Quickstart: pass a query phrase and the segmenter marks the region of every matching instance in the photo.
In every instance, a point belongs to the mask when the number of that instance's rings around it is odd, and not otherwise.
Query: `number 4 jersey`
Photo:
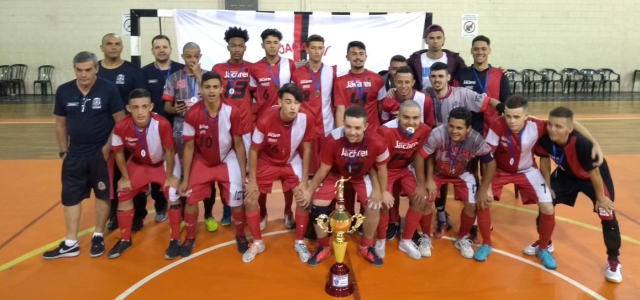
[[[409,136],[405,133],[396,119],[386,123],[378,130],[379,134],[385,139],[391,157],[388,165],[388,169],[403,169],[409,166],[413,161],[416,154],[418,154],[425,158],[429,156],[425,151],[423,146],[432,131],[428,126],[423,123],[419,123],[419,125],[412,136]]]
[[[431,155],[435,153],[436,164],[435,169],[435,174],[443,176],[455,178],[466,172],[469,161],[476,157],[481,157],[487,155],[492,155],[492,149],[478,132],[472,130],[462,142],[458,143],[452,142],[448,130],[447,124],[443,124],[435,128],[432,132],[424,146],[424,150],[427,154]]]

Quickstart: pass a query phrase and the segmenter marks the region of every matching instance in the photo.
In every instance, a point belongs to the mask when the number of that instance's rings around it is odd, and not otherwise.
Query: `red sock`
[[[469,215],[465,214],[464,210],[462,210],[461,215],[461,222],[457,238],[459,239],[463,238],[469,234],[470,230],[473,225],[475,218],[476,217],[467,216]]]
[[[415,211],[411,209],[410,208],[407,212],[405,219],[405,226],[404,231],[402,234],[402,239],[408,240],[412,238],[414,233],[417,229],[423,216],[424,215],[420,212]],[[425,230],[424,228],[423,231]]]
[[[171,239],[176,240],[180,240],[180,227],[182,220],[182,212],[183,210],[181,208],[177,209],[169,208],[168,213],[169,220],[171,231]]]
[[[478,227],[483,239],[482,243],[490,246],[492,245],[491,240],[491,216],[489,207],[478,211],[477,212]]]
[[[423,234],[427,235],[431,235],[430,230],[432,223],[432,214],[428,214],[430,215],[423,215],[421,219],[420,218],[420,222]]]
[[[196,225],[198,218],[198,212],[192,213],[186,213],[185,211],[184,217],[186,225],[187,237],[189,239],[193,239],[195,238],[196,230]]]
[[[308,223],[309,219],[309,212],[307,211],[302,211],[296,210],[295,215],[296,227],[295,236],[295,240],[304,240],[304,236],[307,230]]]
[[[363,237],[361,240],[360,246],[361,248],[368,247],[373,247],[374,245],[374,239],[368,239]]]
[[[542,251],[548,249],[549,244],[555,225],[555,214],[546,215],[542,213],[540,218],[539,233],[539,247]]]
[[[284,193],[284,198],[285,202],[284,213],[285,215],[291,213],[292,213],[293,195],[293,191],[291,190]]]
[[[246,212],[246,216],[247,224],[249,228],[254,240],[262,240],[260,225],[261,218],[259,210],[253,210],[255,211]]]
[[[260,209],[260,215],[261,219],[265,217],[267,214],[267,206],[266,208],[267,195],[261,193],[258,200]]]
[[[235,227],[236,232],[236,236],[244,236],[245,234],[245,223],[246,219],[245,212],[243,211],[237,211],[232,208],[232,212],[231,210],[233,220]]]
[[[130,241],[131,239],[131,231],[132,223],[134,215],[134,211],[135,210],[131,209],[126,211],[122,211],[118,210],[117,213],[117,218],[120,230],[121,230],[121,240]]]
[[[389,220],[389,213],[390,212],[386,211],[380,213],[380,217],[379,222],[377,229],[377,239],[386,239],[386,234],[388,226]]]
[[[389,210],[389,223],[400,223],[399,203],[400,202],[396,200],[392,208],[390,209]]]
[[[330,237],[326,236],[322,238],[317,239],[319,240],[318,241],[319,246],[324,247],[329,247],[329,238]]]

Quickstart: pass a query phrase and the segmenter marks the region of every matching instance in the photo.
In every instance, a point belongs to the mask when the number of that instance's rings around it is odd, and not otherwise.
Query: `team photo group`
[[[297,61],[281,56],[282,33],[277,29],[265,29],[259,37],[250,36],[246,28],[230,27],[218,37],[227,44],[228,53],[202,53],[199,41],[189,41],[180,48],[184,64],[171,60],[172,42],[165,34],[153,37],[150,47],[155,61],[141,68],[122,58],[123,41],[117,34],[106,34],[101,41],[102,60],[91,52],[81,51],[72,59],[76,79],[58,86],[55,97],[56,134],[62,160],[62,201],[67,230],[66,237],[58,247],[42,254],[46,260],[80,255],[78,237],[82,201],[95,194],[95,226],[90,249],[90,257],[118,258],[133,246],[132,234],[143,229],[148,197],[154,199],[156,222],[168,222],[171,231],[164,257],[169,260],[189,256],[195,251],[198,220],[202,214],[206,231],[215,232],[220,225],[234,227],[239,259],[248,264],[268,248],[262,237],[268,217],[267,205],[269,193],[284,193],[284,225],[295,234],[292,247],[302,263],[315,267],[331,257],[330,237],[315,221],[335,209],[336,183],[346,178],[344,193],[346,211],[365,215],[359,231],[358,256],[375,266],[383,266],[387,245],[398,238],[397,247],[412,260],[439,256],[431,241],[447,235],[454,237],[453,245],[463,258],[485,263],[493,250],[492,231],[501,231],[491,223],[491,203],[500,199],[504,187],[512,184],[523,204],[538,205],[538,216],[529,229],[538,233],[538,239],[523,247],[523,255],[535,256],[543,267],[555,271],[554,244],[564,241],[551,238],[556,224],[555,207],[558,203],[573,207],[580,192],[593,201],[593,215],[600,218],[606,255],[602,270],[607,281],[622,282],[620,256],[621,236],[614,208],[615,191],[612,176],[598,141],[574,117],[571,108],[558,106],[539,118],[530,114],[527,98],[513,94],[503,68],[490,65],[491,41],[487,36],[477,35],[466,49],[447,50],[442,26],[428,25],[423,35],[427,49],[388,57],[387,70],[367,70],[367,53],[376,52],[359,40],[350,41],[345,49],[331,49],[343,52],[351,68],[344,72],[323,62],[325,37],[313,33],[304,40],[307,61]],[[243,60],[249,41],[264,48],[264,58],[253,62]],[[446,203],[448,198],[463,202],[458,225],[449,219]],[[120,230],[120,240],[113,245],[105,245],[105,233]],[[211,68],[202,68],[201,57],[214,55],[219,62]],[[218,194],[223,215],[217,221],[212,212]],[[460,53],[470,53],[474,62],[466,64]],[[399,210],[401,201],[408,201],[407,211]],[[281,190],[273,187],[274,181],[281,181]]]

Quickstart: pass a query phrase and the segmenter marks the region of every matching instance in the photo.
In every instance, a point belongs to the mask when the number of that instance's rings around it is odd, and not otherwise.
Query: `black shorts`
[[[90,197],[91,190],[93,189],[96,199],[109,200],[110,196],[110,178],[107,163],[104,158],[102,152],[98,150],[97,154],[84,156],[73,156],[69,155],[64,159],[62,167],[62,204],[65,206],[73,206],[78,204],[85,199]]]
[[[554,205],[559,204],[564,204],[573,207],[580,192],[590,198],[595,206],[596,198],[596,194],[593,185],[589,179],[583,180],[568,175],[559,169],[551,173],[551,186],[556,196],[553,200]],[[606,161],[599,167],[605,190],[605,195],[608,196],[613,202],[615,199],[615,192],[612,178]]]

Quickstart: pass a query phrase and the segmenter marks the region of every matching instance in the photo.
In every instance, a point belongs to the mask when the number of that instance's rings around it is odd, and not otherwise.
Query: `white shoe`
[[[606,268],[605,275],[606,280],[613,283],[620,283],[622,280],[621,268],[621,264],[617,261],[615,261],[609,260],[609,261]]]
[[[376,239],[375,247],[374,247],[376,252],[381,259],[384,259],[386,253],[385,252],[386,240],[384,239],[378,239],[377,241]]]
[[[285,214],[284,222],[287,229],[294,229],[295,227],[295,219],[293,218],[293,214]]]
[[[266,227],[267,223],[268,215],[265,215],[265,217],[261,219],[260,226],[260,230],[263,231]]]
[[[457,239],[454,244],[455,248],[459,250],[460,250],[460,254],[465,258],[469,259],[473,257],[474,255],[474,251],[472,247],[472,241],[466,237],[461,239]]]
[[[408,240],[402,239],[399,243],[399,248],[402,252],[407,253],[410,258],[415,259],[420,259],[422,255],[420,251],[419,250],[418,246],[415,245],[412,240]]]
[[[430,237],[426,235],[423,235],[419,240],[419,242],[418,249],[422,257],[431,257],[432,242]]]
[[[304,263],[306,263],[308,259],[309,259],[311,255],[304,241],[297,241],[295,242],[294,243],[294,249],[299,255],[300,260]]]
[[[242,257],[243,262],[247,263],[253,261],[257,255],[257,254],[261,253],[265,251],[265,245],[263,241],[259,241],[257,242],[253,242],[249,247]]]
[[[523,250],[523,253],[526,255],[535,256],[538,254],[539,250],[539,243],[537,240],[535,243],[528,246]],[[550,243],[548,248],[547,250],[551,253],[553,253],[555,249],[552,243]]]

